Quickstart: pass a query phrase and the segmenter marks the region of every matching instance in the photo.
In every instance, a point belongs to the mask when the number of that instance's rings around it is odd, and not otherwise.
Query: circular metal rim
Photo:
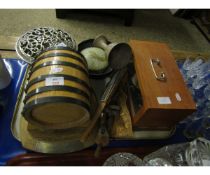
[[[31,139],[29,135],[32,135],[28,132],[28,131],[26,127],[23,128],[22,132],[26,132],[28,134],[27,136],[30,138],[25,139],[21,139],[22,146],[30,150],[37,152],[48,154],[57,154],[70,153],[83,150],[94,145],[95,143],[95,139],[97,131],[97,128],[94,128],[94,131],[89,137],[85,143],[80,142],[80,140],[78,139],[67,139],[55,142],[53,141],[49,141],[42,139],[43,140],[38,140],[38,139],[31,136]],[[32,145],[28,140],[34,140]],[[37,146],[34,146],[35,145]]]
[[[110,66],[110,62],[109,64],[103,71],[99,70],[101,71],[94,71],[88,70],[89,72],[89,76],[94,79],[98,79],[103,78],[109,75],[113,72],[113,70]],[[81,41],[78,45],[78,51],[80,52],[87,48],[92,47],[93,47],[93,43],[94,39],[86,39],[88,40]],[[109,44],[112,42],[108,41]],[[85,58],[84,58],[86,62],[87,62]]]
[[[34,62],[32,61],[28,61],[30,60],[34,60],[34,58],[27,55],[22,54],[22,53],[19,49],[21,48],[18,47],[18,43],[20,39],[23,35],[17,40],[17,41],[15,45],[15,49],[18,56],[19,57],[24,61],[28,63],[28,64],[32,64]]]
[[[28,63],[28,64],[32,64],[33,63],[37,56],[36,57],[32,57],[25,54],[23,54],[18,46],[18,44],[21,38],[26,35],[27,32],[32,31],[36,29],[37,29],[39,28],[34,28],[30,30],[21,35],[18,39],[15,44],[15,49],[18,56],[19,57],[24,61]],[[78,46],[75,39],[73,38],[75,37],[72,37],[74,41],[75,46],[75,50],[72,50],[76,52],[77,52],[78,48]],[[49,27],[38,27],[41,28],[54,28],[52,29],[58,30],[57,28]],[[69,36],[69,33],[64,30],[58,29],[61,30],[63,32],[67,33]],[[37,55],[41,55],[40,54],[42,51],[39,53],[37,53]],[[71,49],[70,46],[69,49]]]
[[[93,47],[92,42],[93,44],[94,39],[89,39],[81,41],[78,45],[78,51],[80,52],[86,48]]]
[[[73,81],[79,83],[89,90],[90,92],[90,87],[86,81],[73,76],[62,74],[46,74],[48,75],[43,75],[39,76],[34,79],[33,79],[30,81],[28,83],[25,90],[27,92],[29,88],[30,87],[34,84],[39,83],[37,82],[45,81],[46,78],[51,77],[64,77],[64,80],[68,80]]]
[[[129,165],[124,165],[118,164],[121,162],[118,162],[118,163],[114,161],[117,164],[113,165],[109,163],[113,161],[112,160],[118,158],[116,159],[126,162],[124,161],[129,161],[127,162],[135,160],[135,163],[137,163],[132,166],[142,166],[143,164],[143,160],[135,154],[126,152],[118,152],[120,153],[116,153],[110,156],[104,161],[103,166],[127,166]]]

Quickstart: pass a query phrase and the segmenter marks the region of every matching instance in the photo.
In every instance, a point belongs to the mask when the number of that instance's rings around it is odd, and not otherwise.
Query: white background
[[[1,8],[206,8],[210,7],[209,4],[209,0],[1,0],[0,7]]]

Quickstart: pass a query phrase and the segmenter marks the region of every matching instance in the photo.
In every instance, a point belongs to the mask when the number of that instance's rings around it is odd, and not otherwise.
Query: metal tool
[[[89,126],[85,131],[80,140],[82,142],[84,142],[87,138],[96,124],[98,120],[98,119],[106,106],[108,105],[111,99],[111,98],[116,91],[119,85],[127,70],[127,66],[132,56],[132,53],[130,47],[129,48],[129,53],[126,54],[122,52],[115,52],[113,56],[113,59],[110,64],[115,71],[114,75],[113,76],[107,86],[102,96],[95,114]],[[103,40],[102,44],[105,43],[104,46],[105,48],[106,42],[106,38],[102,36]],[[121,61],[121,58],[124,57],[124,61]],[[114,66],[117,65],[118,63],[118,66]]]
[[[110,82],[108,83],[107,87],[102,96],[97,109],[93,118],[92,121],[89,126],[85,131],[80,140],[82,142],[84,142],[87,138],[88,136],[91,132],[99,118],[104,109],[109,103],[111,99],[111,98],[116,91],[119,84],[124,76],[126,72],[126,69],[122,69],[122,70],[115,72],[115,73],[112,78]]]
[[[115,105],[109,104],[104,110],[101,114],[100,119],[100,124],[97,135],[96,134],[95,142],[97,145],[97,147],[94,155],[97,157],[99,156],[101,151],[103,147],[107,146],[109,143],[109,136],[111,135],[111,131],[113,126],[114,120],[115,117],[120,115],[120,107],[117,105]]]

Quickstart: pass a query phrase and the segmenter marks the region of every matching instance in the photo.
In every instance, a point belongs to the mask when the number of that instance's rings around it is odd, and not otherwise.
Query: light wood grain
[[[61,74],[70,75],[78,78],[87,82],[88,85],[89,80],[88,75],[87,75],[83,72],[79,70],[72,67],[60,65],[51,65],[53,66],[48,66],[40,68],[33,72],[29,80],[30,81],[38,77],[39,76],[44,75],[55,74],[50,70],[57,68],[61,68],[63,69],[62,72],[57,72],[56,74]]]
[[[32,116],[25,114],[26,119],[31,123],[38,125],[47,126],[53,128],[68,128],[74,126],[78,126],[89,120],[90,116],[89,112],[86,108],[81,105],[76,104],[72,102],[70,103],[60,102],[54,103],[54,101],[50,101],[49,103],[36,106],[31,112]],[[35,78],[42,75],[57,74],[62,74],[76,77],[81,80],[83,80],[89,84],[89,80],[88,75],[81,71],[73,67],[61,65],[52,65],[48,66],[44,66],[39,68],[33,72],[32,71],[29,80],[29,82]],[[73,99],[78,100],[90,107],[90,103],[89,98],[77,93],[70,91],[63,90],[63,91],[58,90],[54,90],[41,92],[42,93],[37,93],[32,96],[26,100],[26,105],[31,102],[37,99],[44,99],[50,97],[67,97]],[[39,61],[35,62],[35,63],[32,67],[33,69],[40,65],[45,63],[49,61],[63,61],[67,63],[73,63],[79,66],[84,69],[82,70],[87,70],[87,67],[79,61],[71,58],[72,57],[64,57],[57,56],[53,57],[48,57]],[[78,89],[83,90],[89,94],[89,92],[82,84],[76,83],[72,81],[67,81],[65,80],[63,85],[73,87]],[[41,87],[45,87],[45,81],[37,83],[28,88],[27,94],[33,90],[36,90]],[[57,72],[52,71],[52,68],[59,68],[59,71]]]
[[[71,63],[78,65],[84,69],[87,70],[87,66],[85,66],[86,64],[81,63],[79,60],[73,59],[70,57],[54,56],[55,57],[50,57],[42,59],[36,62],[35,63],[33,67],[35,67],[46,62],[53,61],[61,61]]]
[[[76,88],[85,92],[89,95],[90,95],[90,93],[88,89],[83,85],[80,83],[68,80],[64,80],[64,85],[67,86]],[[45,81],[41,81],[41,82],[36,83],[29,87],[27,93],[29,93],[33,90],[37,89],[38,88],[45,87]]]
[[[15,45],[18,39],[18,37],[10,36],[6,36],[0,35],[0,49],[3,50],[12,50],[10,51],[15,50]]]
[[[85,97],[84,96],[73,92],[63,91],[59,91],[53,90],[55,91],[49,91],[37,94],[28,99],[27,102],[28,104],[31,101],[42,98],[49,97],[69,97],[80,100],[84,102],[89,105],[89,100]]]
[[[133,119],[133,123],[139,126],[144,127],[160,127],[164,128],[171,127],[179,121],[195,110],[195,104],[189,91],[185,84],[181,74],[178,68],[174,58],[167,45],[162,43],[152,42],[143,41],[131,40],[130,45],[133,51],[135,68],[139,84],[143,99],[143,107],[136,115]],[[161,67],[156,66],[155,68],[157,72],[164,71],[167,78],[166,82],[157,80],[155,77],[151,67],[150,60],[152,58],[159,58],[161,62]],[[165,105],[158,103],[157,97],[169,97],[172,103]],[[177,92],[181,97],[181,101],[178,101],[175,96]]]
[[[43,56],[45,56],[49,54],[56,54],[61,53],[70,54],[75,56],[81,58],[81,55],[80,55],[73,51],[67,50],[51,50],[47,51],[43,53],[42,53],[37,57],[39,58]]]
[[[78,127],[82,125],[87,121],[89,120],[90,115],[88,110],[79,105],[71,103],[50,103],[42,105],[41,105],[32,110],[32,114],[33,118],[27,118],[27,119],[30,123],[34,123],[35,126],[40,126],[40,123],[44,128],[44,126],[48,126],[48,128],[54,128],[58,129],[63,128],[70,128],[73,126],[78,126]],[[39,123],[36,122],[39,121]]]
[[[15,51],[10,51],[0,50],[0,53],[1,57],[0,58],[8,58],[15,59],[19,58],[16,53]]]

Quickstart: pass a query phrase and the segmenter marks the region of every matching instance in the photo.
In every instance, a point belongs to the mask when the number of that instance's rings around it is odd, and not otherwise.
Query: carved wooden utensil
[[[85,131],[80,140],[81,142],[85,142],[95,125],[99,118],[106,105],[108,105],[111,99],[111,98],[117,89],[118,86],[120,82],[124,76],[126,72],[126,69],[122,69],[122,70],[116,72],[113,76],[110,82],[109,82],[105,91],[103,94],[98,106],[98,107],[92,120],[92,121],[89,126]]]

